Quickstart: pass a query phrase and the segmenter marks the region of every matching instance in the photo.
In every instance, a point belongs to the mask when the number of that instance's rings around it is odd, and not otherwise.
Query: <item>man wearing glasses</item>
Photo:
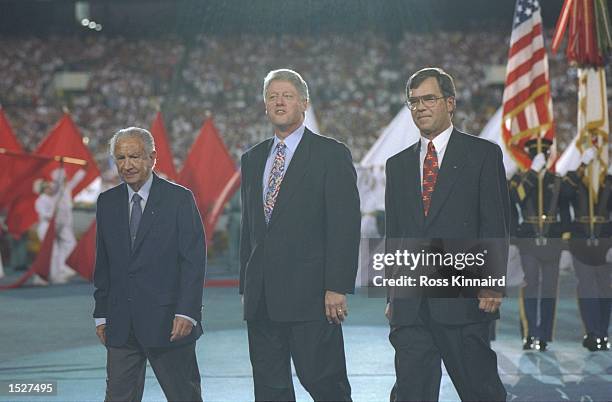
[[[456,130],[451,122],[455,107],[455,89],[452,77],[439,68],[425,68],[411,76],[406,86],[407,105],[421,134],[420,141],[389,159],[386,168],[386,226],[387,252],[392,252],[390,244],[399,239],[404,248],[408,244],[430,245],[434,239],[441,239],[442,249],[463,252],[457,243],[487,245],[487,266],[481,273],[501,277],[506,268],[509,215],[509,198],[500,148],[492,143]],[[386,314],[391,326],[389,338],[395,350],[396,382],[390,398],[396,401],[426,401],[439,400],[442,360],[462,400],[506,401],[506,392],[498,374],[496,355],[489,346],[489,323],[498,318],[503,290],[500,286],[482,286],[468,291],[462,287],[444,289],[444,297],[428,288],[413,289],[408,297],[401,288],[390,288]],[[446,268],[456,274],[457,265]]]

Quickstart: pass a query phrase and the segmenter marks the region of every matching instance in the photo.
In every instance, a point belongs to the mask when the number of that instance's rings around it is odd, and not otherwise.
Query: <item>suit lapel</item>
[[[262,237],[266,230],[263,200],[263,180],[266,162],[271,150],[274,141],[273,137],[267,141],[265,146],[261,147],[259,152],[254,155],[255,165],[255,177],[254,184],[251,188],[251,199],[254,200],[254,206],[252,211],[254,218],[254,228],[257,238]]]
[[[404,171],[409,173],[406,176],[407,180],[406,187],[408,204],[413,206],[412,211],[415,221],[420,228],[423,226],[424,220],[424,209],[422,199],[421,185],[420,152],[420,147],[421,145],[420,140],[414,146],[412,151],[407,153],[407,157],[405,161]]]
[[[158,215],[159,215],[159,205],[161,198],[160,180],[154,172],[153,174],[153,182],[151,188],[141,220],[139,224],[136,238],[132,252],[134,254],[142,243],[145,236]]]
[[[467,156],[468,151],[465,147],[459,133],[454,129],[448,143],[433,193],[429,213],[426,219],[426,223],[432,223],[450,194],[453,187],[460,173],[464,166]]]
[[[299,186],[300,181],[306,172],[310,158],[310,151],[312,135],[307,128],[305,130],[303,136],[292,158],[288,169],[285,174],[281,183],[279,193],[277,197],[269,224],[268,229],[278,220],[278,217],[286,207],[295,191]]]

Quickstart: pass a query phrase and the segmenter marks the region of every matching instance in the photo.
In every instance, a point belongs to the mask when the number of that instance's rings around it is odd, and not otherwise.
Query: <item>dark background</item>
[[[508,15],[513,13],[516,0],[266,0],[89,0],[90,17],[103,25],[105,35],[143,36],[165,34],[176,34],[187,36],[202,33],[254,32],[261,33],[303,33],[309,35],[327,32],[352,32],[364,30],[385,32],[391,41],[405,31],[468,30],[477,25],[481,31],[484,26],[510,31]],[[76,2],[71,0],[0,0],[0,34],[25,34],[42,35],[54,33],[97,33],[83,27],[76,21],[74,10]],[[553,28],[562,6],[563,0],[540,0],[545,27]]]

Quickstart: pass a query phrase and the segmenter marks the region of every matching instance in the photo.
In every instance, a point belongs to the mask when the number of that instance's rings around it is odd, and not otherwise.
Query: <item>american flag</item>
[[[531,164],[530,158],[524,147],[527,141],[540,137],[554,141],[554,128],[553,123],[552,105],[548,75],[548,64],[542,31],[542,24],[539,1],[535,0],[517,0],[513,22],[503,97],[502,136],[507,148],[519,166],[524,169],[528,169]],[[552,149],[554,153],[554,142]]]

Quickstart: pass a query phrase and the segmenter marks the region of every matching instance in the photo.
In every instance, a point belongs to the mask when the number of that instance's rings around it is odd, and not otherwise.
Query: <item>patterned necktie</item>
[[[269,224],[272,214],[277,196],[279,192],[281,183],[284,176],[286,153],[287,145],[283,142],[279,142],[276,146],[276,154],[269,177],[267,190],[265,195],[264,210],[266,224]]]
[[[437,155],[433,141],[430,141],[428,145],[427,152],[423,165],[422,199],[423,203],[425,216],[427,216],[431,202],[431,197],[435,187],[438,171],[439,169]]]
[[[132,207],[129,225],[130,230],[131,244],[133,246],[135,241],[139,224],[142,217],[142,209],[140,201],[143,199],[137,192],[132,197]]]

